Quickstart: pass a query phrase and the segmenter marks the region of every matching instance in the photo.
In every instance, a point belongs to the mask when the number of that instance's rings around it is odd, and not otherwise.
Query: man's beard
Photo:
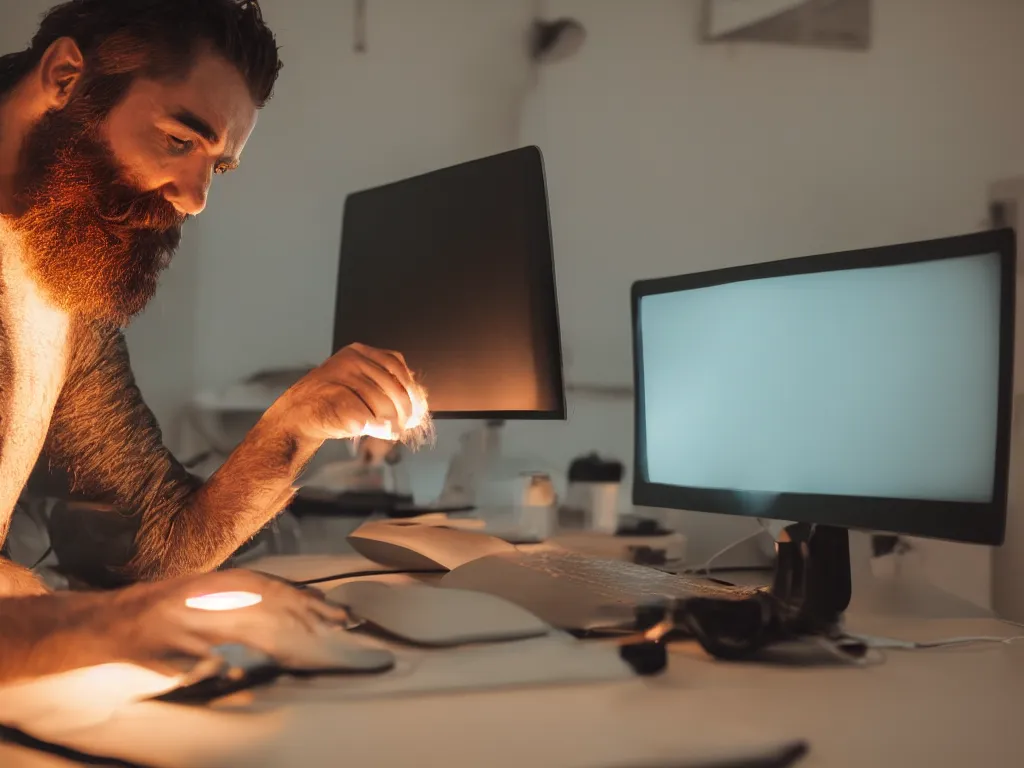
[[[45,115],[27,137],[21,151],[15,185],[15,212],[12,228],[22,236],[32,275],[49,299],[67,312],[90,319],[125,324],[143,309],[155,293],[160,272],[167,267],[180,241],[183,216],[157,192],[143,193],[131,185],[107,142],[97,135],[97,121],[82,118],[71,104],[67,109]]]

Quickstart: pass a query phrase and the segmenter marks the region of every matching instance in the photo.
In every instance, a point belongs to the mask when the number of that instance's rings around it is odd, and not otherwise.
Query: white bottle
[[[576,526],[570,523],[565,527],[576,527],[615,536],[619,525],[619,494],[624,468],[621,462],[603,460],[595,452],[573,461],[569,468],[568,487],[565,501],[562,507],[561,520],[578,519],[580,524]]]

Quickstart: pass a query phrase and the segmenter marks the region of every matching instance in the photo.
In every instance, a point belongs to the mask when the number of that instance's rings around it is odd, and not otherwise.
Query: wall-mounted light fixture
[[[544,64],[557,62],[570,58],[582,48],[586,38],[586,30],[578,20],[570,18],[562,18],[554,20],[546,20],[537,17],[533,23],[530,43],[531,47],[530,53],[533,61]]]

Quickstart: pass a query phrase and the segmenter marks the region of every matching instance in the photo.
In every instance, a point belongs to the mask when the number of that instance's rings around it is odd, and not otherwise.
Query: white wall
[[[580,56],[545,71],[529,133],[546,151],[567,344],[576,350],[577,376],[620,381],[628,376],[627,288],[633,279],[973,230],[984,220],[987,182],[1024,162],[1024,104],[1019,85],[1024,66],[1020,35],[1024,5],[1010,0],[876,0],[874,49],[860,53],[749,45],[702,45],[697,42],[698,3],[673,0],[550,0],[551,13],[580,17],[591,34]]]

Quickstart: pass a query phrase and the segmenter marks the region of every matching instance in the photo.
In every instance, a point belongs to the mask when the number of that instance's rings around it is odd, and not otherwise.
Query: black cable
[[[213,450],[207,450],[181,462],[181,463],[184,468],[189,470],[194,469],[213,456]]]
[[[292,584],[299,587],[340,580],[362,577],[390,575],[429,574],[447,573],[450,569],[440,568],[427,569],[379,570],[370,570],[344,573],[304,580],[288,580]]]
[[[773,572],[776,567],[772,564],[763,564],[764,565],[728,566],[714,567],[700,571],[700,573],[744,572]]]
[[[98,766],[102,768],[146,768],[143,764],[113,758],[103,757],[80,752],[74,749],[41,740],[17,729],[4,726],[0,726],[0,742],[4,742],[67,760],[79,765],[90,766]]]
[[[43,561],[45,561],[48,556],[53,553],[53,548],[52,543],[46,550],[29,569],[29,570],[33,571],[41,565]]]
[[[668,571],[675,575],[692,576],[703,576],[707,574],[717,573],[738,572],[774,572],[775,565],[766,564],[764,565],[732,566],[717,566],[709,568],[687,568],[677,571]]]

